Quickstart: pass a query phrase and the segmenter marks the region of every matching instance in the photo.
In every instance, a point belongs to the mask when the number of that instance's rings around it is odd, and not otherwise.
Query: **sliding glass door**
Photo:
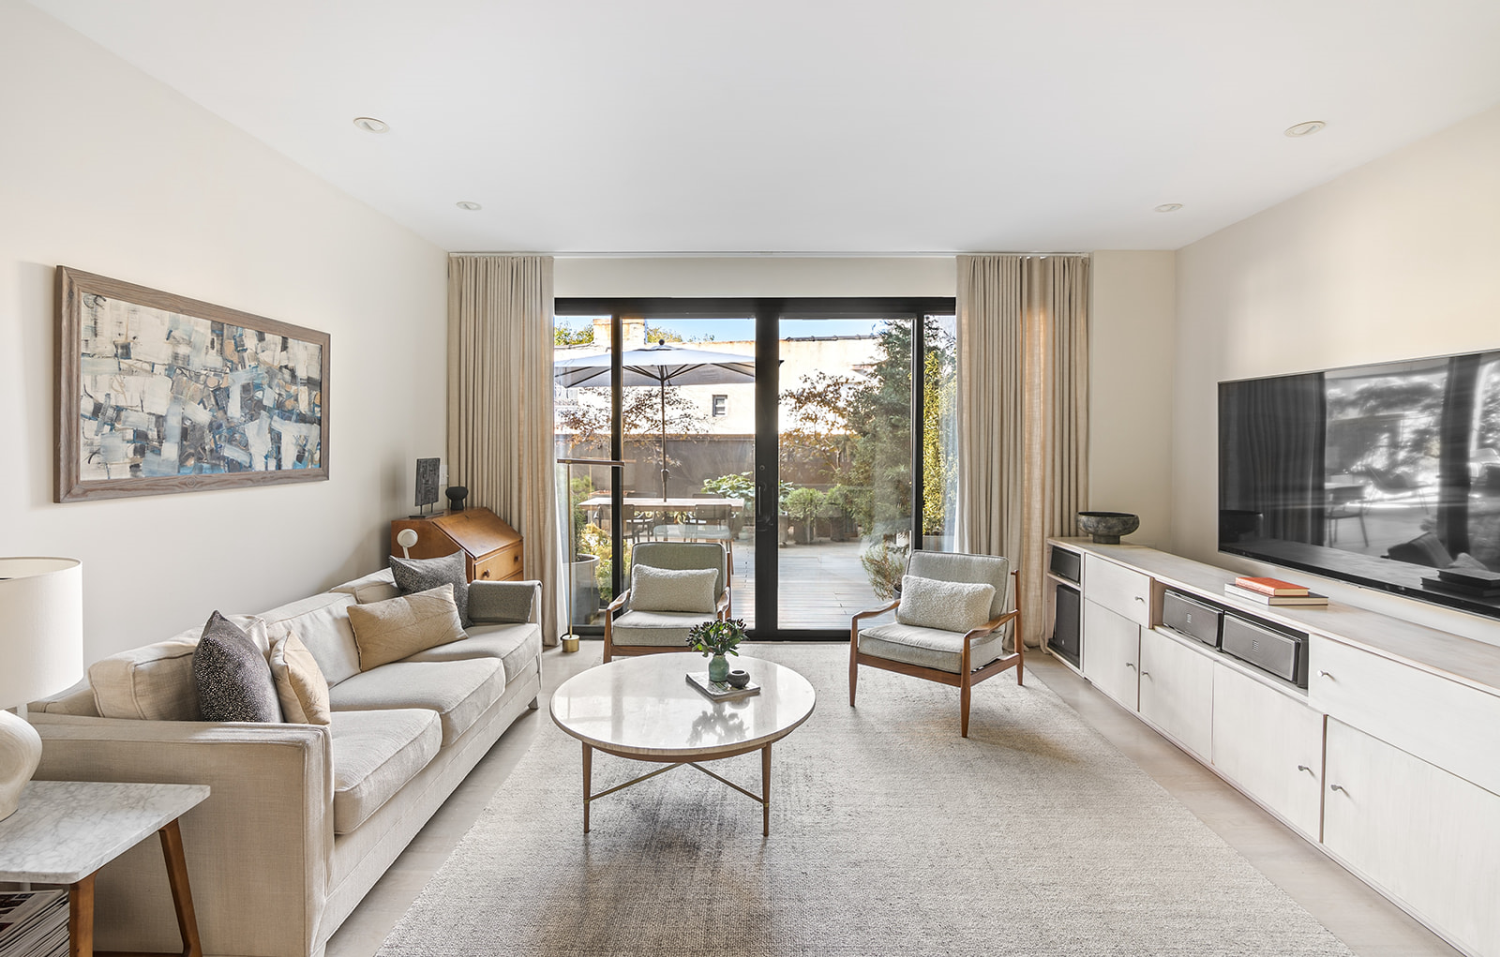
[[[892,594],[910,549],[951,547],[952,405],[952,301],[940,300],[559,300],[557,307],[557,428],[559,465],[573,556],[573,619],[582,635],[602,627],[601,608],[627,583],[631,550],[641,541],[715,541],[730,551],[734,609],[759,640],[846,636],[850,616]]]

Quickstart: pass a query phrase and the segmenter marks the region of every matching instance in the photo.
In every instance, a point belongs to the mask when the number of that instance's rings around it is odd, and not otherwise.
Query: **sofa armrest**
[[[537,621],[537,613],[541,606],[541,581],[474,581],[469,584],[468,616],[476,623],[524,623]]]
[[[205,784],[211,788],[210,797],[181,818],[181,827],[192,891],[206,953],[282,957],[303,957],[312,952],[327,895],[333,842],[333,773],[330,729],[307,725],[154,721],[113,719],[44,713],[30,716],[44,743],[36,779]],[[96,883],[97,941],[108,950],[174,951],[180,947],[171,897],[157,842],[146,840],[101,870]]]

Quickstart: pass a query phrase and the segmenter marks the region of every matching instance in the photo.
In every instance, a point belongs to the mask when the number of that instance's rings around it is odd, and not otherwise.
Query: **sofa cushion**
[[[207,721],[281,722],[282,714],[273,676],[265,655],[243,630],[215,611],[206,624],[192,659],[193,676],[196,682],[200,714]]]
[[[352,677],[330,689],[331,708],[335,712],[347,711],[419,708],[437,712],[442,722],[442,742],[445,747],[462,735],[500,696],[504,689],[504,677],[500,660],[491,658],[478,658],[460,661],[432,662],[396,662]]]
[[[269,661],[285,721],[291,723],[326,725],[330,724],[329,687],[311,654],[296,635],[292,634],[279,639],[272,647]]]
[[[87,669],[97,714],[104,717],[140,720],[200,720],[196,683],[192,672],[192,658],[203,629],[201,625],[182,632],[170,639],[110,656],[94,663]],[[266,623],[257,616],[234,615],[228,617],[263,650],[269,650]]]
[[[647,612],[692,612],[712,614],[716,611],[715,594],[718,571],[714,569],[674,569],[658,568],[638,563],[632,567],[629,604],[632,610]]]
[[[453,594],[462,627],[467,627],[472,623],[468,611],[468,595],[469,587],[466,558],[463,552],[456,552],[450,555],[431,559],[407,559],[395,556],[390,556],[389,563],[395,582],[402,595],[426,592],[445,584],[453,585]]]
[[[906,574],[902,580],[902,593],[896,613],[896,620],[902,624],[953,632],[965,633],[985,624],[989,619],[989,612],[995,591],[994,586],[986,583],[970,583],[929,579]]]
[[[472,624],[523,623],[532,620],[533,606],[539,597],[539,581],[476,581],[469,584],[469,615]]]
[[[879,625],[859,631],[858,648],[860,652],[882,658],[956,674],[960,673],[963,634],[947,631],[902,624],[898,622]],[[1005,629],[1000,627],[987,640],[974,642],[971,646],[971,670],[977,669],[999,657],[1003,650],[1002,639]]]
[[[330,729],[334,778],[334,833],[345,834],[354,831],[421,771],[439,751],[442,743],[441,721],[435,712],[423,709],[345,711],[334,714]]]
[[[402,593],[395,583],[392,570],[388,567],[378,571],[333,587],[329,591],[353,596],[359,604],[366,604],[398,597]]]
[[[619,645],[679,646],[685,651],[689,650],[686,643],[689,631],[696,625],[713,619],[712,614],[645,611],[632,610],[618,617],[612,625],[612,644]]]
[[[406,659],[414,662],[463,660],[475,658],[494,658],[501,660],[506,684],[520,675],[536,669],[535,661],[541,654],[541,627],[534,623],[519,624],[476,625],[468,631],[468,638],[423,651]]]
[[[331,686],[359,673],[359,656],[346,610],[356,602],[352,595],[337,593],[323,593],[262,613],[270,637],[274,639],[295,633],[315,658],[323,675]]]
[[[429,590],[366,605],[351,605],[348,612],[359,654],[360,671],[369,671],[382,665],[401,660],[426,649],[460,639],[465,635],[454,599],[452,585],[446,583]]]

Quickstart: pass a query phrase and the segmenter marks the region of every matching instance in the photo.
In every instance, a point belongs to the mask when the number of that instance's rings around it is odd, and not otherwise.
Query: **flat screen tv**
[[[1219,549],[1500,619],[1500,350],[1219,383]]]

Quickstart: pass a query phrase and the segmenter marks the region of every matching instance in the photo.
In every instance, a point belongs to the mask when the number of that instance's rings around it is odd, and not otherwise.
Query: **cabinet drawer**
[[[1323,845],[1360,875],[1404,903],[1421,918],[1470,954],[1500,954],[1500,866],[1500,798],[1406,753],[1331,719],[1329,723]]]
[[[1086,598],[1083,603],[1083,673],[1096,687],[1133,712],[1137,710],[1139,690],[1138,672],[1140,641],[1140,628],[1136,623]]]
[[[522,579],[523,548],[519,542],[508,547],[495,551],[474,563],[473,580],[490,580],[494,581],[517,580]]]
[[[1139,708],[1141,716],[1190,751],[1206,760],[1211,752],[1213,709],[1213,661],[1209,656],[1186,645],[1183,641],[1152,629],[1141,631]]]
[[[1311,639],[1309,699],[1312,706],[1345,723],[1490,790],[1500,794],[1500,697],[1315,634]]]
[[[1322,798],[1323,740],[1323,716],[1306,704],[1235,670],[1232,666],[1214,662],[1212,763],[1225,777],[1311,839],[1318,840]]]
[[[1151,627],[1151,578],[1146,575],[1090,554],[1086,554],[1084,566],[1084,589],[1086,598],[1144,627]]]

